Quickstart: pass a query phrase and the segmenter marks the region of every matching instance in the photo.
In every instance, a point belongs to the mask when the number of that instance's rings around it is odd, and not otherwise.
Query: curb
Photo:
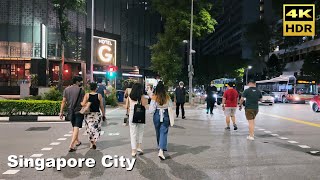
[[[65,118],[62,119],[62,120],[58,117],[60,116],[9,116],[7,117],[0,117],[0,122],[65,122]]]

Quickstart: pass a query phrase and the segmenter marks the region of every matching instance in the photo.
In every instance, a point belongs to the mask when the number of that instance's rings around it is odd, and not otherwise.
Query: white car
[[[261,104],[264,104],[273,105],[275,101],[274,95],[266,93],[267,92],[262,91],[262,97]]]

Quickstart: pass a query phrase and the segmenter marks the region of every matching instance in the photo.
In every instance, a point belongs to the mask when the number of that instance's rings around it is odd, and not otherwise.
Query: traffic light
[[[109,66],[108,67],[107,72],[107,76],[110,80],[111,79],[115,78],[117,74],[116,73],[118,69],[118,67],[116,66],[111,65]]]

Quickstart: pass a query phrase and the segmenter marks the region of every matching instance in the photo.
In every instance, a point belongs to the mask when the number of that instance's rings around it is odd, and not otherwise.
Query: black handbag
[[[138,102],[134,107],[134,111],[132,123],[136,123],[145,124],[146,114],[146,110],[145,108],[141,103],[139,99]]]
[[[76,106],[78,103],[78,102],[81,92],[82,89],[80,88],[77,99],[71,109],[69,108],[68,107],[67,114],[67,115],[65,119],[67,121],[71,121],[75,118],[76,110],[75,111]]]

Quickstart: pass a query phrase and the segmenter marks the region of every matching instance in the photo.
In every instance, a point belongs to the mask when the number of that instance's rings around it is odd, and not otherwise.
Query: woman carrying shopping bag
[[[143,94],[143,88],[142,84],[138,83],[135,83],[132,87],[131,94],[130,92],[129,98],[128,96],[130,106],[129,107],[129,120],[130,134],[131,140],[132,156],[135,157],[137,153],[141,156],[143,154],[142,145],[143,136],[145,123],[145,119],[146,114],[145,107],[148,103],[148,99]]]
[[[84,101],[80,104],[83,106],[82,113],[85,114],[85,118],[84,118],[86,126],[86,131],[89,136],[89,140],[91,144],[90,147],[92,149],[96,149],[96,143],[100,136],[101,126],[102,119],[103,120],[105,120],[105,111],[101,94],[96,93],[97,87],[97,83],[90,83],[90,93],[86,93],[83,100]],[[86,108],[89,110],[84,110]],[[84,112],[87,111],[89,112]]]
[[[158,156],[161,160],[165,160],[164,151],[167,151],[167,139],[169,127],[170,125],[173,126],[174,122],[174,114],[171,108],[172,108],[173,104],[171,100],[169,95],[167,93],[164,84],[160,81],[157,86],[156,89],[155,93],[150,104],[149,110],[153,115],[153,120],[155,128],[157,140],[158,147],[159,151]]]

